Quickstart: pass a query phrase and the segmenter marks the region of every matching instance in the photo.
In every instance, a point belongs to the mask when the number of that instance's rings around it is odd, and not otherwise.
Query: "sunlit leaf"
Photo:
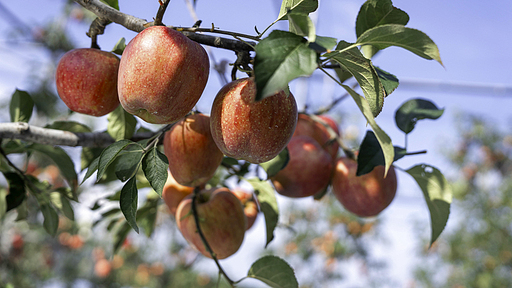
[[[435,167],[425,164],[420,164],[405,171],[408,173],[416,180],[422,191],[430,212],[431,224],[431,239],[430,244],[432,245],[437,239],[445,227],[449,217],[452,198],[452,190],[450,185],[441,172]]]
[[[345,50],[350,44],[344,41],[340,41],[337,46],[336,51],[322,55],[327,58],[338,63],[344,71],[347,71],[352,74],[359,84],[371,109],[373,117],[377,116],[381,111],[384,103],[384,99],[387,95],[376,70],[371,61],[362,55],[360,51],[356,48]]]
[[[128,139],[132,137],[135,131],[137,121],[133,115],[125,111],[120,104],[115,110],[109,113],[107,118],[108,122],[107,129],[108,134],[117,141],[125,139]]]
[[[258,200],[260,205],[260,208],[263,213],[265,218],[266,228],[266,243],[265,247],[273,240],[274,236],[274,231],[277,225],[279,212],[275,195],[275,191],[268,181],[262,181],[256,178],[252,178],[247,180],[253,187]]]
[[[282,90],[286,90],[290,81],[301,76],[308,76],[312,74],[318,66],[318,55],[314,50],[309,48],[308,43],[306,39],[291,32],[275,30],[269,36],[258,43],[255,48],[256,52],[254,67],[254,71],[257,90],[256,100],[259,101]]]
[[[312,12],[316,11],[318,7],[318,0],[283,0],[278,17],[276,21],[289,19],[287,17],[290,13],[298,14],[303,14],[307,15]]]
[[[394,159],[394,148],[391,139],[380,126],[376,123],[374,118],[370,107],[365,98],[361,96],[348,86],[342,84],[342,87],[350,94],[365,117],[368,123],[372,128],[379,143],[382,149],[384,155],[385,169],[385,175],[387,175],[387,172],[392,164]]]
[[[248,272],[247,277],[257,279],[274,288],[295,288],[300,287],[295,276],[295,273],[291,266],[285,261],[277,256],[269,255],[261,258],[254,262]]]
[[[34,103],[30,95],[25,91],[20,90],[16,89],[11,98],[9,107],[10,115],[11,122],[28,122],[30,119],[33,111]]]
[[[53,205],[61,211],[63,215],[64,215],[69,219],[73,221],[74,221],[74,211],[69,201],[65,196],[58,192],[53,192],[50,194],[50,198]]]
[[[289,160],[289,153],[288,148],[284,148],[276,157],[269,161],[262,163],[259,164],[265,171],[267,173],[267,177],[269,178],[274,176],[288,164]]]
[[[120,38],[113,48],[112,51],[114,53],[119,55],[123,55],[122,54],[126,46],[126,41],[124,37],[123,37],[121,38]]]
[[[430,60],[436,60],[443,66],[437,45],[424,33],[419,30],[408,28],[398,24],[387,24],[385,25],[375,27],[368,30],[358,37],[356,44],[361,45],[370,44],[380,49],[384,49],[391,46],[396,46],[401,47],[423,58]]]
[[[409,17],[407,13],[393,6],[391,0],[367,0],[361,7],[357,17],[356,24],[356,36],[358,37],[366,31],[371,28],[382,25],[387,24],[396,24],[405,25],[409,22]]]
[[[288,14],[289,26],[289,31],[295,34],[302,36],[308,37],[308,42],[315,42],[316,38],[315,29],[314,23],[308,15],[300,14]]]

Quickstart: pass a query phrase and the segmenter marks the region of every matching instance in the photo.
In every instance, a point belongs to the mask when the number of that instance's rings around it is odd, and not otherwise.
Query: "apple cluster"
[[[213,176],[225,156],[257,164],[272,160],[287,146],[289,153],[289,161],[286,167],[270,178],[277,192],[284,196],[295,198],[314,196],[323,193],[331,186],[333,193],[346,209],[362,217],[375,216],[390,204],[396,192],[396,176],[393,167],[385,178],[382,166],[363,176],[355,177],[357,162],[347,158],[338,158],[339,146],[331,131],[339,136],[337,123],[327,116],[319,116],[320,122],[305,114],[298,114],[296,102],[292,93],[282,91],[256,102],[256,85],[253,78],[244,78],[233,81],[221,88],[213,102],[210,115],[190,112],[201,97],[209,76],[209,62],[207,53],[201,46],[173,29],[163,26],[153,26],[142,31],[126,46],[121,59],[111,53],[92,48],[76,49],[65,54],[58,64],[56,74],[57,91],[62,100],[72,111],[95,116],[101,116],[113,111],[120,104],[128,112],[150,123],[161,124],[176,123],[164,135],[163,147],[169,163],[168,177],[161,196],[174,216],[179,229],[187,241],[205,256],[211,256],[197,230],[195,219],[201,219],[200,225],[203,235],[217,259],[223,259],[235,253],[243,242],[245,231],[251,228],[258,214],[259,206],[255,196],[241,189],[207,188],[207,183]],[[193,216],[192,205],[195,198],[197,218]]]

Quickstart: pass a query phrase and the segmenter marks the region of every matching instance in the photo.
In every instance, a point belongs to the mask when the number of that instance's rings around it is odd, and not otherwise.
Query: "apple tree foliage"
[[[257,86],[257,101],[287,88],[290,82],[299,77],[306,77],[319,70],[327,75],[353,99],[370,127],[358,150],[358,175],[371,172],[375,166],[382,165],[388,170],[394,162],[417,153],[408,151],[406,142],[404,147],[394,145],[392,140],[376,121],[386,100],[399,85],[398,77],[372,64],[372,56],[388,47],[397,46],[428,60],[434,60],[443,65],[436,45],[424,32],[406,26],[410,16],[404,11],[393,6],[391,0],[368,0],[360,7],[355,26],[357,39],[353,44],[332,35],[326,36],[317,35],[314,24],[309,15],[318,9],[318,0],[283,0],[280,11],[275,20],[263,32],[251,35],[194,27],[177,29],[202,44],[215,46],[204,34],[221,32],[235,37],[224,48],[249,57],[234,59],[234,67],[252,70]],[[139,120],[119,107],[108,115],[108,124],[104,133],[94,133],[83,123],[60,121],[47,125],[43,131],[50,133],[62,132],[79,138],[96,137],[104,140],[83,146],[80,169],[86,173],[80,181],[73,162],[66,150],[54,145],[73,145],[24,138],[13,132],[2,133],[0,169],[8,183],[9,193],[0,199],[0,217],[16,209],[19,220],[27,216],[26,198],[34,197],[44,218],[43,226],[49,234],[56,235],[60,215],[74,219],[71,201],[78,201],[80,184],[94,175],[99,185],[113,181],[124,182],[122,189],[113,195],[97,201],[92,210],[99,209],[104,202],[116,202],[117,207],[103,213],[100,222],[107,222],[107,228],[114,236],[116,251],[120,247],[127,235],[132,229],[139,233],[141,228],[148,237],[153,234],[157,210],[167,176],[168,159],[162,152],[161,137],[172,125],[167,125],[156,131],[150,131],[137,125]],[[274,189],[267,178],[284,168],[290,158],[286,149],[275,159],[258,165],[266,172],[264,177],[254,171],[254,164],[225,157],[220,168],[224,171],[222,178],[213,180],[213,185],[225,185],[226,180],[233,177],[252,185],[265,218],[266,230],[266,246],[272,241],[279,219],[279,212]],[[431,216],[431,245],[438,238],[447,223],[452,195],[451,189],[440,170],[430,164],[420,163],[403,171],[409,174],[421,188]],[[246,277],[257,279],[273,287],[299,287],[293,269],[283,260],[275,256],[266,256],[254,262]],[[67,185],[57,188],[27,173],[13,164],[8,156],[13,154],[45,155],[57,166]],[[438,119],[444,112],[428,99],[411,99],[396,109],[395,123],[407,138],[414,129],[417,121],[424,119]],[[31,95],[24,91],[16,90],[11,99],[9,110],[11,121],[26,128],[34,107]],[[142,30],[141,26],[133,27],[119,21],[119,17],[129,17],[120,13],[116,19],[105,19],[101,9],[92,9],[104,4],[98,1],[77,1],[90,10],[106,25],[115,22],[133,30]],[[148,197],[141,207],[138,206],[138,189],[149,187],[156,192],[155,197]],[[272,26],[279,21],[288,21],[289,31],[272,30]],[[125,45],[125,39],[121,39],[111,51],[121,55]],[[352,77],[356,80],[362,95],[344,82]],[[118,0],[106,1],[110,10],[120,12]],[[223,274],[232,286],[244,279],[233,281]],[[351,149],[344,149],[345,154],[352,155]],[[162,1],[161,6],[166,7],[169,1]],[[239,50],[242,45],[248,50]],[[240,41],[245,37],[251,41]],[[333,140],[343,142],[342,138]]]

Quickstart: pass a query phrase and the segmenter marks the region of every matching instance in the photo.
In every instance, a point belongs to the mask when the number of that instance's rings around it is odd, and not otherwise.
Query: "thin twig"
[[[164,1],[159,0],[160,6],[158,10],[157,14],[154,20],[154,25],[157,26],[162,26],[163,24],[162,22],[164,14],[170,1],[171,0],[162,0]]]

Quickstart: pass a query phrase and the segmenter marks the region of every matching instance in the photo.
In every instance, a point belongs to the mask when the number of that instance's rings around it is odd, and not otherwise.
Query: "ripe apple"
[[[60,59],[56,69],[56,86],[58,94],[62,100],[70,110],[80,113],[95,116],[103,116],[115,110],[119,104],[119,100],[117,90],[117,80],[120,61],[118,57],[111,53],[97,49],[89,48],[82,48],[69,51]]]
[[[200,220],[201,218],[200,227],[206,240],[218,259],[224,259],[235,253],[240,247],[243,241],[247,223],[242,204],[234,194],[227,188],[214,188],[207,190],[202,190],[197,197],[196,208]],[[211,258],[210,254],[207,250],[198,232],[195,219],[191,209],[192,203],[193,195],[189,195],[179,204],[176,215],[177,226],[186,240],[197,250],[204,255]]]
[[[176,215],[176,211],[179,204],[184,198],[192,193],[194,189],[193,187],[184,186],[178,183],[174,178],[172,174],[168,170],[168,176],[162,192],[162,197],[172,215]]]
[[[348,158],[342,157],[337,160],[332,181],[332,192],[345,208],[352,213],[361,217],[368,217],[375,216],[385,209],[391,203],[395,196],[397,188],[397,180],[395,170],[392,165],[384,179],[384,166],[376,166],[370,173],[360,176],[356,176],[357,162]]]
[[[170,130],[166,132],[163,143],[164,147],[164,152],[168,159],[169,163],[169,168],[176,181],[182,185],[194,187],[204,184],[211,179],[223,158],[223,154],[219,149],[215,143],[210,132],[210,117],[203,114],[194,114],[184,118],[174,125]]]
[[[123,53],[119,69],[118,84],[119,99],[121,104],[127,112],[135,115],[150,123],[161,124],[174,122],[184,117],[195,105],[201,96],[207,82],[209,73],[209,62],[207,52],[197,43],[192,41],[182,34],[170,28],[163,26],[153,26],[145,29],[130,41]]]
[[[274,185],[278,193],[284,196],[296,198],[312,196],[323,191],[329,183],[333,172],[333,162],[331,156],[312,138],[308,136],[294,136],[288,145],[289,155],[290,159],[286,167],[278,172],[276,175],[270,178]]]
[[[291,138],[297,122],[297,108],[295,99],[291,93],[287,94],[283,91],[257,102],[255,101],[256,91],[256,86],[253,78],[242,78],[227,84],[219,91],[213,103],[211,113],[211,130],[213,138],[219,148],[225,155],[237,159],[246,160],[252,163],[260,163],[268,161],[274,158],[284,149]]]
[[[246,191],[241,188],[236,188],[231,191],[237,196],[237,197],[241,202],[244,208],[244,213],[247,219],[247,225],[246,230],[249,230],[253,225],[256,219],[259,212],[257,201],[253,194]]]
[[[339,144],[335,141],[331,141],[329,133],[327,129],[323,124],[313,120],[309,115],[300,113],[298,117],[297,126],[294,132],[293,136],[299,136],[303,135],[312,137],[315,140],[331,155],[335,160],[339,149]],[[322,115],[318,117],[324,120],[339,136],[339,130],[336,123],[333,119],[326,115]]]

